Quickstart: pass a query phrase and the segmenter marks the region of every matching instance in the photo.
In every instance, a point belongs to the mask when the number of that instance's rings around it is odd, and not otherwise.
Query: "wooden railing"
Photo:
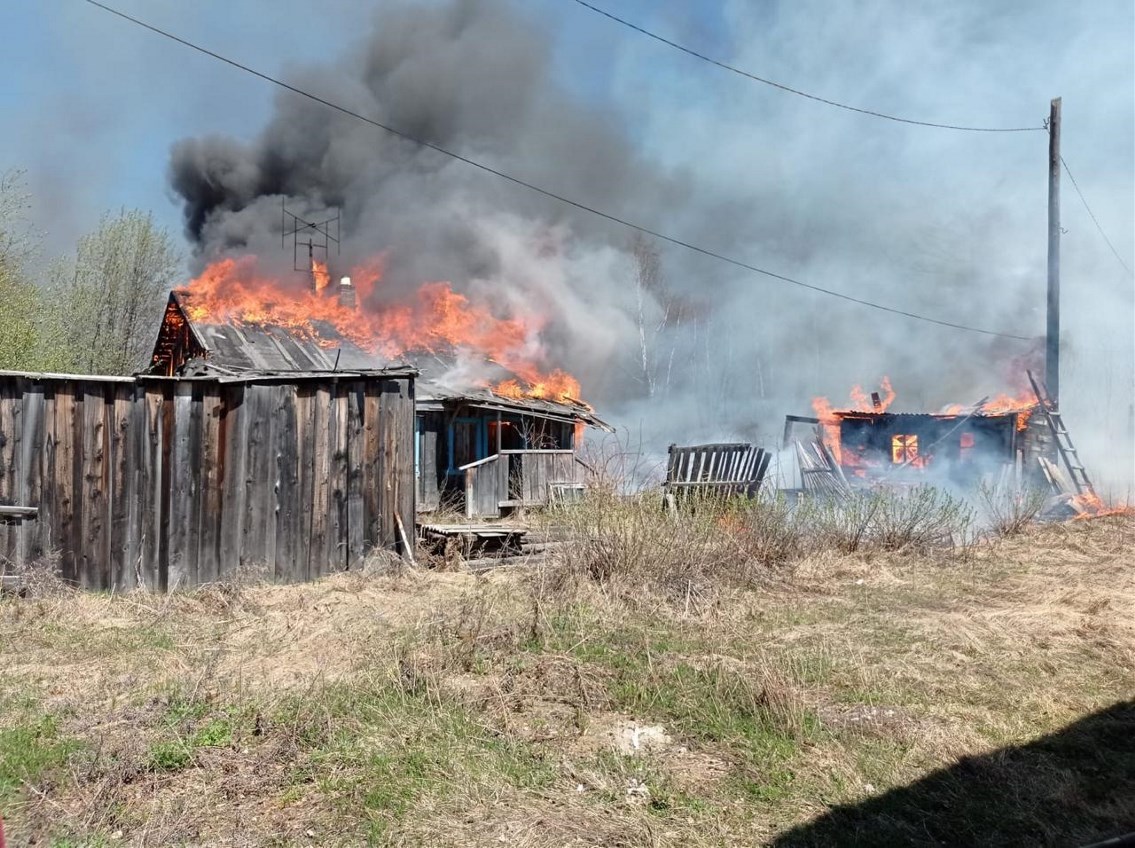
[[[557,489],[580,485],[583,479],[583,467],[572,450],[503,450],[496,454],[460,467],[465,476],[465,509],[467,517],[499,517],[501,508],[513,506],[537,506],[547,504]]]

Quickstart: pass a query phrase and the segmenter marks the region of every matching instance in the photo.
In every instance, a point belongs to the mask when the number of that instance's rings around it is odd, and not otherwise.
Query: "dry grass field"
[[[0,603],[0,805],[13,846],[290,846],[391,845],[536,846],[1081,845],[1135,828],[1135,518],[1113,517],[1028,528],[1019,534],[965,544],[806,544],[765,511],[667,518],[656,507],[606,505],[581,513],[588,532],[536,565],[474,574],[383,565],[307,585],[275,586],[236,581],[169,596],[77,594],[44,579]]]

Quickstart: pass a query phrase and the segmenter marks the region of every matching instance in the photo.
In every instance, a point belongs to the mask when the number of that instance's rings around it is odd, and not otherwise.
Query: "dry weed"
[[[24,598],[32,599],[59,598],[67,596],[75,591],[74,586],[63,579],[61,571],[61,554],[57,551],[48,551],[38,558],[27,562],[11,562],[3,571],[5,578],[0,588],[5,592]]]
[[[1026,743],[1130,695],[1135,655],[1135,577],[1129,567],[1135,524],[1129,517],[1037,527],[976,547],[971,559],[943,569],[939,554],[909,543],[892,552],[864,543],[854,555],[812,548],[807,528],[786,504],[700,505],[691,513],[668,518],[655,500],[622,498],[564,513],[583,543],[530,572],[500,571],[481,576],[402,569],[380,574],[350,573],[303,585],[219,585],[167,596],[66,594],[0,601],[0,640],[18,646],[0,670],[0,793],[5,789],[6,738],[63,745],[4,808],[17,839],[66,844],[345,844],[760,844],[839,803],[861,805],[971,757]],[[1022,771],[982,765],[1007,791],[985,790],[1012,814],[1016,794],[1079,792],[1073,779],[1026,780]],[[655,726],[670,742],[624,754],[613,743],[612,728]],[[920,813],[929,827],[950,819],[945,807]],[[1043,824],[1059,837],[1062,824],[1049,817]]]

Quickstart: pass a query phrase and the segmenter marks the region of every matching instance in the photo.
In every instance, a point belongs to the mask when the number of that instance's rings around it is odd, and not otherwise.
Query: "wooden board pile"
[[[807,442],[795,441],[795,446],[804,490],[810,493],[816,493],[842,498],[850,494],[851,488],[840,465],[823,442],[818,440]]]
[[[526,526],[502,523],[470,524],[421,524],[418,529],[421,547],[439,559],[446,568],[478,572],[505,565],[529,565],[536,564],[566,543],[566,531],[550,528],[534,533]]]

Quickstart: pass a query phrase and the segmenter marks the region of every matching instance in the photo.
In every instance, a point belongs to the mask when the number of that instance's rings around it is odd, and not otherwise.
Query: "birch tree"
[[[69,369],[83,373],[130,374],[146,366],[166,299],[178,273],[181,258],[167,230],[155,226],[150,214],[134,210],[123,210],[118,215],[105,215],[95,231],[79,240],[75,255],[56,265],[51,286],[56,329],[72,343]]]

